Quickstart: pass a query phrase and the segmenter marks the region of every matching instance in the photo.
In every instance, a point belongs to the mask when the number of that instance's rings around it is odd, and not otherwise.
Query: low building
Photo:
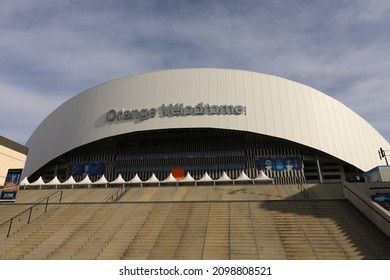
[[[9,170],[23,169],[26,161],[27,156],[28,148],[24,146],[2,136],[0,136],[0,186],[4,185]]]

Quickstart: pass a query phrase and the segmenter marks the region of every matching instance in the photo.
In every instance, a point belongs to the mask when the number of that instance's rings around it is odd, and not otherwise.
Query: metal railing
[[[102,201],[107,202],[114,202],[118,200],[119,198],[123,196],[123,194],[129,189],[127,189],[124,187],[120,187],[119,189],[114,192],[114,193],[110,195],[105,199]]]
[[[305,199],[312,199],[311,195],[308,191],[301,182],[300,184],[299,182],[298,187],[298,188],[303,195]]]
[[[37,218],[47,211],[50,204],[49,203],[50,199],[52,199],[52,204],[54,199],[58,201],[57,203],[61,203],[62,201],[63,192],[64,191],[60,190],[48,196],[37,202],[27,209],[18,214],[4,222],[0,224],[0,240],[3,240],[8,237],[12,234],[18,231],[24,226]],[[59,197],[54,197],[59,194]]]

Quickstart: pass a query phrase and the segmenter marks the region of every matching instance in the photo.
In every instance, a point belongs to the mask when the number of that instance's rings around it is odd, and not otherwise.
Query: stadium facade
[[[184,170],[198,180],[206,172],[216,180],[224,171],[231,178],[237,178],[242,171],[253,179],[261,169],[277,183],[340,182],[382,164],[378,155],[378,148],[389,149],[389,143],[366,121],[340,102],[306,85],[275,76],[240,70],[195,68],[154,72],[117,79],[87,90],[65,102],[47,117],[34,132],[26,144],[29,152],[23,176],[28,177],[31,183],[40,176],[47,181],[57,176],[62,182],[71,176],[80,181],[87,173],[92,180],[96,180],[104,174],[108,180],[114,180],[120,173],[125,180],[129,180],[137,174],[144,181],[154,174],[162,181],[174,170]]]

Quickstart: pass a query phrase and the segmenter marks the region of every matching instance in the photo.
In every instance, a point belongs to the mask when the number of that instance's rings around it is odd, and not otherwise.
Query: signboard
[[[5,201],[15,201],[17,192],[18,192],[21,177],[22,169],[9,169],[6,178],[2,191],[0,195],[0,200]]]
[[[160,117],[170,117],[189,116],[212,115],[237,115],[246,114],[246,107],[241,105],[211,105],[207,103],[205,104],[202,102],[194,106],[188,105],[184,105],[183,103],[171,104],[167,105],[163,104],[159,107],[155,108],[134,109],[132,110],[128,109],[124,109],[118,110],[112,109],[106,113],[106,122],[122,121],[129,120],[133,120],[142,121],[153,118],[157,115]]]
[[[258,157],[255,162],[256,163],[256,167],[258,170],[277,171],[283,171],[302,170],[302,166],[303,167],[301,158],[297,156],[289,157],[276,156],[274,157]]]

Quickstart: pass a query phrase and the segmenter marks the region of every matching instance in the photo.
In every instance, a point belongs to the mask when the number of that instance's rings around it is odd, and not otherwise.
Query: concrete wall
[[[9,169],[23,169],[25,165],[26,159],[27,157],[25,153],[27,153],[27,149],[25,149],[25,152],[21,151],[15,150],[11,147],[5,146],[6,144],[0,142],[0,186],[1,186],[5,183],[5,179],[7,175]]]
[[[386,190],[390,191],[390,184],[358,184],[360,183],[351,184],[345,183],[343,189],[344,197],[347,199],[357,208],[370,220],[388,236],[390,237],[390,212],[385,209],[376,203],[371,199],[371,195],[375,194],[380,190]],[[373,188],[376,186],[378,188]]]

